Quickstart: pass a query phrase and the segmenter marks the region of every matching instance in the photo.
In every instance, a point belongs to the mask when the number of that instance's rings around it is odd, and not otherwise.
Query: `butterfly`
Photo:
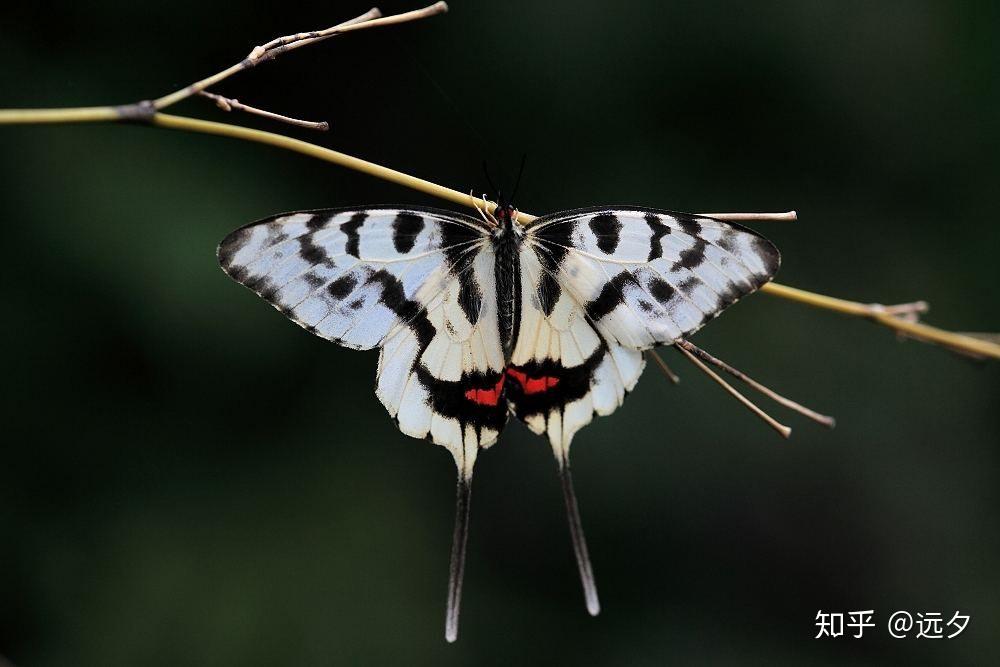
[[[403,434],[429,440],[450,450],[457,467],[456,519],[451,556],[445,635],[449,643],[457,638],[473,470],[479,451],[495,444],[511,414],[548,440],[558,464],[577,565],[588,611],[596,616],[600,606],[570,473],[569,450],[574,435],[597,415],[611,415],[635,386],[643,370],[645,349],[681,342],[742,297],[771,280],[780,265],[780,252],[766,239],[745,227],[705,216],[639,207],[592,207],[545,215],[523,226],[509,201],[475,217],[446,210],[411,206],[313,210],[281,214],[249,224],[229,234],[218,247],[218,259],[225,272],[313,334],[354,350],[380,349],[375,392]]]

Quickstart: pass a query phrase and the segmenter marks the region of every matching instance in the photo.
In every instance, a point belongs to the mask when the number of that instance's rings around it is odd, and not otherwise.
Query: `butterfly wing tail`
[[[455,522],[450,562],[445,629],[445,639],[450,643],[457,641],[466,549],[470,522],[471,478],[460,475],[457,484]]]
[[[566,458],[559,461],[559,472],[574,552],[583,589],[586,607],[588,612],[591,616],[597,616],[600,612],[600,604],[595,580],[577,503],[569,462]]]

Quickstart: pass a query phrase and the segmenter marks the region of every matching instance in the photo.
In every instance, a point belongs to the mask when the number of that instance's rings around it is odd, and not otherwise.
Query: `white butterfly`
[[[771,242],[741,226],[707,217],[638,207],[587,208],[543,216],[522,228],[511,205],[502,205],[482,219],[444,210],[415,207],[316,210],[278,215],[247,225],[224,238],[217,253],[225,273],[259,294],[296,323],[319,336],[353,349],[380,348],[376,393],[403,433],[442,445],[452,453],[459,471],[456,518],[446,620],[446,639],[456,640],[472,473],[479,449],[492,446],[512,413],[537,434],[546,434],[559,466],[575,552],[589,613],[598,614],[599,602],[571,482],[568,454],[572,437],[596,415],[612,414],[637,382],[644,366],[643,350],[681,340],[774,276],[781,259]]]

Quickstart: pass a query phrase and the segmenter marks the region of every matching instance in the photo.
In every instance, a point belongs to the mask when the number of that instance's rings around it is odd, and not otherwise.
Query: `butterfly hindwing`
[[[547,435],[555,454],[560,461],[564,460],[573,435],[596,415],[608,415],[621,405],[627,393],[633,389],[642,372],[644,361],[641,353],[606,340],[593,325],[584,309],[569,291],[563,290],[553,283],[551,271],[546,265],[551,258],[525,244],[519,254],[521,273],[522,308],[518,337],[507,373],[507,396],[514,412],[534,432]]]
[[[507,408],[502,396],[504,361],[498,337],[496,300],[490,292],[495,261],[492,248],[484,247],[472,255],[469,264],[444,285],[439,293],[428,298],[425,314],[427,326],[435,333],[423,341],[413,327],[400,327],[387,338],[380,354],[376,392],[403,432],[414,437],[425,437],[450,448],[463,472],[470,473],[478,447],[487,447],[495,442],[507,419]]]

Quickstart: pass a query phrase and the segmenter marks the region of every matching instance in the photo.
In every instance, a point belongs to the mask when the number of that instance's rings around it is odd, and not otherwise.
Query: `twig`
[[[325,121],[315,122],[302,120],[274,113],[244,104],[233,98],[228,98],[205,91],[201,91],[197,94],[214,101],[217,107],[227,112],[234,110],[242,111],[304,128],[325,131],[329,130],[329,123]]]
[[[680,378],[672,371],[655,350],[650,349],[645,352],[647,358],[652,358],[657,366],[669,381],[675,385],[680,383]]]
[[[151,101],[155,110],[162,110],[210,87],[237,73],[256,66],[262,62],[273,59],[283,53],[327,39],[337,35],[356,30],[402,23],[425,18],[446,12],[448,8],[446,2],[438,2],[433,5],[421,9],[381,18],[381,11],[375,8],[358,17],[324,30],[290,35],[274,39],[263,45],[254,48],[244,60],[220,72],[181,89]]]
[[[797,220],[797,214],[795,210],[781,213],[703,213],[702,215],[720,220],[732,222],[777,222],[786,221],[791,222]]]
[[[312,44],[349,31],[374,27],[398,24],[427,18],[448,12],[448,5],[443,0],[423,8],[382,18],[380,12],[376,7],[369,11],[372,16],[364,15],[352,20],[324,30],[301,33],[278,38],[252,51],[248,59],[253,59],[257,57],[263,59],[271,59],[284,52]]]
[[[788,438],[791,433],[791,428],[778,422],[738,391],[730,385],[721,377],[709,368],[690,352],[684,348],[679,346],[675,346],[678,351],[684,355],[701,370],[721,386],[730,394],[782,436]]]
[[[744,382],[749,386],[780,404],[809,418],[829,428],[833,428],[835,424],[835,418],[820,414],[796,402],[786,398],[754,380],[742,372],[696,346],[684,339],[680,339],[674,344],[714,365]]]
[[[827,296],[776,283],[768,283],[762,287],[760,291],[808,305],[868,319],[922,342],[938,344],[958,352],[984,358],[1000,359],[1000,344],[991,341],[947,331],[890,314],[884,306],[859,303]]]
[[[0,124],[22,124],[141,121],[160,127],[229,137],[271,145],[320,159],[410,188],[462,206],[480,207],[492,213],[496,204],[472,197],[452,189],[342,153],[285,136],[233,125],[158,113],[155,104],[162,108],[187,97],[250,66],[240,63],[216,75],[152,102],[115,106],[52,109],[0,109]],[[761,287],[761,291],[793,301],[854,316],[863,317],[920,341],[939,344],[954,351],[976,357],[1000,359],[1000,344],[946,331],[897,316],[873,306],[830,297],[775,283],[769,283]],[[424,9],[381,19],[366,19],[372,12],[353,20],[363,22],[352,25],[369,27],[412,20],[443,12],[448,7],[443,3],[437,3]],[[714,213],[713,218],[736,220],[738,216],[779,216],[788,214],[736,214]],[[327,34],[323,38],[348,31],[353,23],[348,21]],[[518,221],[525,224],[536,217],[520,211]],[[298,37],[294,35],[267,43],[289,39]],[[303,45],[304,40],[290,43]],[[281,43],[277,48],[289,46]]]

